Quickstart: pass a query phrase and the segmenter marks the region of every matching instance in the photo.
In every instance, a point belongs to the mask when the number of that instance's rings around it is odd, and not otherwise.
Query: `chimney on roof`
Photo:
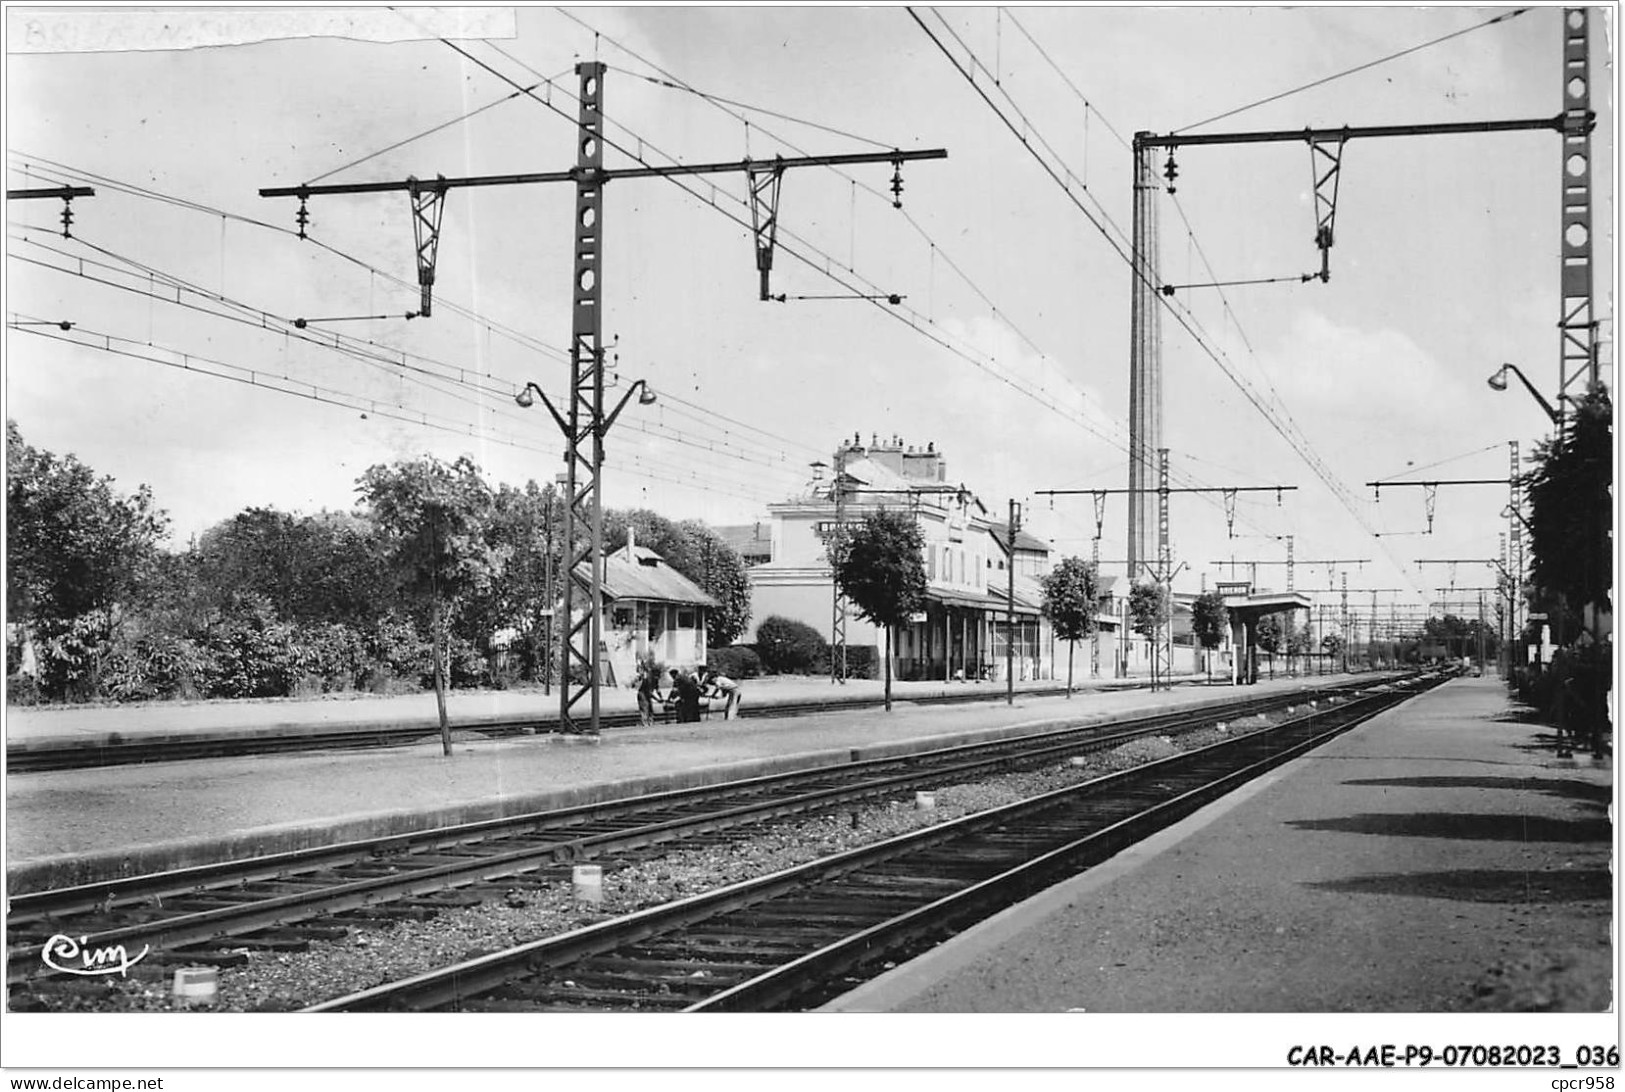
[[[932,441],[925,450],[910,449],[902,458],[902,472],[905,477],[913,481],[932,482],[946,482],[946,467],[940,453],[936,452]]]
[[[906,477],[904,450],[900,439],[894,437],[886,443],[879,443],[867,454],[870,460],[894,474]]]
[[[635,529],[630,520],[627,525],[627,540],[624,550],[625,556],[628,561],[636,561],[635,550]]]

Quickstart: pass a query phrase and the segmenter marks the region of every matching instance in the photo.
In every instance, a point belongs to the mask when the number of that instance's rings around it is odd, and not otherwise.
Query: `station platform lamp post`
[[[590,476],[584,483],[576,473],[576,459],[581,433],[577,400],[572,400],[571,413],[567,419],[538,384],[528,381],[515,397],[516,404],[529,409],[539,397],[551,414],[566,442],[566,504],[572,506],[585,499],[589,505],[589,541],[584,552],[591,567],[589,588],[595,591],[602,586],[603,544],[603,509],[597,484],[601,481],[604,437],[635,394],[640,405],[654,404],[657,396],[644,379],[635,380],[608,414],[603,411],[603,350],[594,354],[592,387],[596,396],[586,430],[591,440]],[[598,652],[602,639],[601,603],[589,602],[580,623],[570,617],[574,572],[583,554],[569,541],[562,543],[563,570],[560,574],[564,609],[560,625],[561,639],[560,731],[578,732],[570,715],[573,695],[570,674],[572,656],[593,676],[598,668]],[[595,676],[583,687],[591,692],[588,732],[597,735],[600,725],[600,693]],[[572,638],[585,627],[588,641],[584,655]]]
[[[1516,365],[1504,362],[1501,367],[1487,379],[1488,384],[1493,390],[1504,391],[1508,388],[1507,373],[1510,372],[1518,378],[1557,428],[1561,431],[1563,423],[1563,413],[1561,407],[1555,407],[1539,391]],[[1559,394],[1560,402],[1568,396]]]
[[[1560,391],[1556,407],[1547,400],[1516,365],[1504,362],[1499,369],[1488,377],[1487,382],[1493,390],[1502,391],[1508,388],[1507,373],[1510,372],[1516,376],[1550,419],[1560,442],[1564,427],[1564,415],[1562,403],[1571,396]],[[1568,738],[1564,705],[1560,695],[1556,708],[1557,757],[1569,757],[1572,753]],[[1564,610],[1561,600],[1552,615],[1553,640],[1556,647],[1562,649],[1564,641]],[[1521,514],[1513,506],[1512,511],[1521,521]]]

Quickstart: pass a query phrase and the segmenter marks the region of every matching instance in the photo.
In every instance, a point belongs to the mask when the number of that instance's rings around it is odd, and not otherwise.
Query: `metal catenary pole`
[[[1133,513],[1147,500],[1141,459],[1160,442],[1162,363],[1145,334],[1160,314],[1158,290],[1171,294],[1156,278],[1155,204],[1151,149],[1166,148],[1171,153],[1166,173],[1172,191],[1174,149],[1204,145],[1306,142],[1315,166],[1316,243],[1321,255],[1320,273],[1280,279],[1329,282],[1329,261],[1343,148],[1352,139],[1550,130],[1561,134],[1560,317],[1559,395],[1583,382],[1588,391],[1599,386],[1598,324],[1593,313],[1593,266],[1590,135],[1596,120],[1590,104],[1589,8],[1565,8],[1562,12],[1562,113],[1549,118],[1218,133],[1135,133],[1132,144],[1134,176],[1130,394],[1130,518],[1128,555],[1131,561],[1143,558],[1143,521],[1137,524]],[[1565,399],[1556,400],[1561,416]],[[1154,396],[1156,405],[1143,404]]]
[[[421,298],[419,317],[430,317],[442,211],[447,192],[457,188],[564,182],[576,184],[572,294],[571,392],[567,414],[561,415],[548,403],[566,439],[565,550],[571,561],[561,576],[565,652],[561,688],[560,731],[582,732],[570,710],[584,697],[590,697],[589,733],[599,731],[602,585],[602,492],[603,438],[612,420],[604,417],[602,322],[603,187],[611,180],[744,172],[747,176],[762,300],[770,299],[768,284],[776,236],[779,184],[786,168],[888,162],[894,165],[894,206],[900,207],[902,162],[946,158],[945,149],[844,154],[606,169],[604,165],[603,82],[607,66],[597,61],[578,63],[577,162],[570,170],[500,175],[261,188],[260,197],[297,197],[299,238],[306,238],[307,200],[314,195],[405,192],[410,196]],[[573,619],[576,565],[586,562],[589,603],[580,621]],[[586,542],[576,547],[577,525],[586,529]],[[585,678],[572,686],[572,666]]]
[[[1021,506],[1012,498],[1009,502],[1008,540],[1009,554],[1007,565],[1008,586],[1007,593],[1006,673],[1007,679],[1007,705],[1013,705],[1014,679],[1015,614],[1014,587],[1016,546],[1016,535],[1019,530],[1021,521]]]

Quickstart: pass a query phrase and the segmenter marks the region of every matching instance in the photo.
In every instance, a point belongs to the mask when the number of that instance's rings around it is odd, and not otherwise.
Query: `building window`
[[[679,609],[677,612],[677,629],[695,629],[695,613],[692,609],[688,610]]]
[[[617,607],[613,609],[612,624],[615,629],[631,629],[634,624],[634,612],[632,607]]]

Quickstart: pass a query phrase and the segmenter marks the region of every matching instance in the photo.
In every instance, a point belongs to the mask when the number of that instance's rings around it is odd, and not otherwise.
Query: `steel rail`
[[[890,963],[900,947],[944,939],[956,929],[988,917],[1118,853],[1276,767],[1315,748],[1411,695],[1382,695],[1358,716],[1268,755],[1254,762],[1150,807],[959,891],[855,934],[715,995],[685,1011],[761,1011],[778,1008],[808,993],[808,982],[827,983],[885,958]],[[1212,748],[1245,747],[1249,739],[1213,744]],[[1117,777],[1153,772],[1142,766],[1108,776]],[[1191,756],[1179,755],[1160,761],[1172,765]]]
[[[199,739],[174,738],[151,742],[125,741],[106,748],[92,743],[58,747],[7,746],[7,768],[11,774],[278,753],[407,746],[432,737],[438,741],[437,726],[428,723],[409,726],[371,725],[316,733],[216,736]],[[741,706],[740,718],[789,717],[880,707],[883,697],[845,696],[824,699]],[[490,738],[511,738],[551,731],[557,726],[557,713],[453,725],[453,731],[475,732]],[[920,705],[959,704],[1003,700],[1003,696],[968,690],[961,694],[936,694],[897,699]],[[640,722],[636,711],[601,714],[601,723],[607,727],[637,727]],[[1064,685],[1018,691],[1028,697],[1048,697],[1067,693]],[[1149,688],[1148,682],[1109,686],[1110,691]],[[1199,684],[1204,680],[1192,678],[1189,682]]]
[[[138,920],[110,928],[82,921],[69,930],[97,947],[138,942],[168,950],[291,925],[538,870],[562,863],[646,846],[897,793],[924,784],[942,784],[1011,766],[1038,764],[1062,756],[1116,745],[1129,739],[1313,700],[1300,691],[1101,722],[1073,723],[1015,737],[771,775],[365,841],[14,897],[7,932],[59,934],[77,916],[109,916],[115,907]],[[17,983],[46,976],[41,958],[44,943],[8,943],[8,981]],[[248,884],[295,888],[239,902]],[[481,846],[478,857],[442,862],[435,851],[466,850]],[[360,878],[317,878],[347,868],[360,872]],[[367,871],[387,864],[393,871],[382,875]],[[213,898],[231,901],[190,909]],[[161,913],[167,897],[172,913]]]

